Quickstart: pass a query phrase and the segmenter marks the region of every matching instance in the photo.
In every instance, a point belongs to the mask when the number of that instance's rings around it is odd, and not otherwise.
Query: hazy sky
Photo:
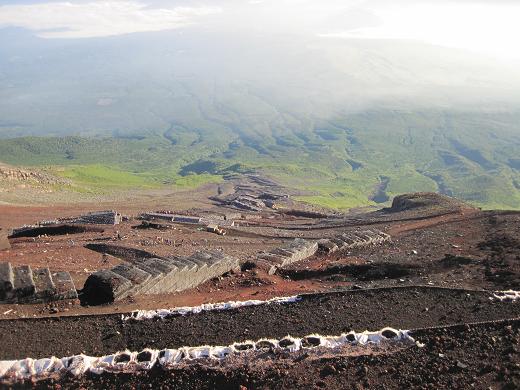
[[[325,39],[392,39],[415,40],[431,44],[472,50],[501,60],[520,60],[520,0],[435,0],[207,0],[105,0],[101,1],[3,0],[0,7],[0,27],[21,27],[35,32],[41,38],[82,38],[101,37],[134,33],[189,28],[205,31],[216,31],[263,34],[308,34]]]

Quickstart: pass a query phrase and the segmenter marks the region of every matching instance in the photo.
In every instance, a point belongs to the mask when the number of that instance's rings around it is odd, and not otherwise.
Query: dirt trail
[[[435,217],[408,222],[403,224],[397,223],[388,230],[388,234],[395,236],[408,232],[416,230],[423,229],[440,225],[445,224],[451,222],[459,221],[479,215],[481,211],[477,210],[468,209],[461,212],[460,213],[448,214]]]

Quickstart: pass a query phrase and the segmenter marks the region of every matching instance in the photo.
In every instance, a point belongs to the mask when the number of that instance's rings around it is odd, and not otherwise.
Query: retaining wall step
[[[270,251],[269,252],[269,253],[281,255],[282,257],[291,258],[294,254],[294,253],[287,249],[281,248],[277,248]]]
[[[279,255],[275,255],[268,253],[263,253],[259,255],[258,258],[274,264],[281,264],[285,261],[285,257],[283,257]]]
[[[111,269],[113,272],[118,274],[131,281],[134,285],[138,284],[142,284],[146,282],[152,278],[151,274],[139,268],[132,265],[126,264],[120,264]]]
[[[231,266],[232,264],[232,260],[228,258],[222,257],[215,257],[208,261],[208,269],[212,271],[213,273],[216,268],[223,266]]]
[[[331,238],[329,241],[337,245],[340,250],[345,248],[353,242],[353,241],[350,240],[348,244],[344,238]]]
[[[175,265],[172,263],[168,261],[157,258],[151,258],[153,259],[148,259],[148,264],[156,269],[160,271],[164,274],[167,274],[176,269]]]
[[[41,268],[33,271],[33,278],[35,286],[36,292],[36,298],[43,300],[51,300],[56,293],[56,287],[53,281],[51,273],[48,268]]]
[[[4,300],[12,295],[14,287],[14,274],[13,269],[10,263],[6,262],[7,263],[0,263],[0,301]]]
[[[153,267],[146,263],[145,259],[139,259],[133,261],[132,264],[136,267],[150,274],[152,277],[156,277],[162,275],[162,272]]]
[[[157,261],[159,259],[153,259],[146,258],[142,259],[134,260],[133,264],[137,267],[149,273],[154,276],[162,275],[172,270],[173,268],[173,264],[167,265],[161,263]]]
[[[318,246],[320,250],[326,253],[333,253],[339,250],[339,246],[331,240],[325,239],[318,242]]]
[[[184,257],[180,259],[179,259],[185,266],[185,270],[188,271],[195,271],[198,267],[198,265],[189,258],[188,257]]]
[[[78,297],[75,286],[69,273],[62,271],[53,274],[48,268],[41,268],[34,270],[28,265],[19,266],[13,268],[11,264],[7,263],[0,263],[0,302],[7,303],[37,303],[46,302],[64,299],[77,299]]]
[[[30,296],[35,293],[35,285],[33,279],[32,270],[30,266],[26,265],[22,266],[14,267],[14,294],[17,299],[22,299]]]
[[[176,292],[195,287],[211,278],[219,276],[231,270],[239,268],[239,261],[218,251],[199,251],[188,257],[154,258],[146,258],[132,259],[132,265],[125,264],[116,266],[111,270],[102,270],[90,275],[85,284],[83,291],[87,303],[93,304],[106,303],[122,299],[130,295],[143,294],[155,294]]]
[[[194,256],[190,256],[188,259],[192,262],[196,264],[198,269],[206,267],[207,269],[207,260],[199,258],[200,257]]]
[[[177,271],[180,272],[191,269],[195,268],[197,266],[193,262],[187,261],[186,262],[186,258],[175,258],[177,259],[170,260],[172,264],[176,266],[177,267]]]
[[[77,291],[75,285],[69,272],[61,271],[51,273],[56,289],[56,293],[55,300],[61,299],[65,300],[66,299],[78,299]]]

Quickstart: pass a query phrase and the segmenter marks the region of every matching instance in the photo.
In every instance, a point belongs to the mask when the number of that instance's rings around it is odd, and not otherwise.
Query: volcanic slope
[[[229,227],[229,235],[221,236],[188,226],[163,229],[131,229],[137,225],[132,219],[98,233],[89,230],[64,239],[59,236],[11,239],[12,248],[0,254],[4,257],[31,263],[31,251],[51,250],[57,238],[60,246],[70,245],[70,237],[94,258],[89,264],[98,268],[113,267],[103,262],[102,254],[82,247],[123,248],[136,255],[167,256],[173,252],[189,255],[199,250],[220,248],[224,254],[232,253],[242,263],[242,268],[180,293],[145,297],[137,295],[111,305],[87,307],[10,307],[0,325],[2,367],[20,367],[18,381],[6,377],[4,384],[81,387],[104,387],[154,385],[162,381],[172,388],[209,388],[216,386],[231,388],[300,388],[312,386],[334,388],[364,387],[387,388],[417,387],[454,388],[482,387],[516,388],[518,384],[520,293],[501,290],[518,290],[520,245],[518,241],[520,213],[505,211],[482,211],[452,199],[428,193],[406,195],[396,198],[392,207],[372,213],[306,217],[288,216],[274,209],[252,219],[239,220],[239,226]],[[260,253],[289,245],[296,238],[310,242],[366,231],[386,233],[390,239],[356,248],[351,247],[329,253],[321,249],[306,259],[294,262],[270,275],[260,267]],[[314,334],[346,338],[351,332],[382,331],[386,327],[408,330],[417,343],[404,340],[376,339],[369,343],[354,341],[341,345],[293,349],[288,335],[298,338]],[[36,364],[30,358],[14,364],[5,360],[54,356],[75,363],[37,379],[23,368]],[[244,304],[238,308],[211,310],[212,305],[182,309],[186,314],[171,314],[157,309],[237,300],[268,299],[274,296],[293,296],[287,302]],[[226,357],[190,356],[190,352],[213,350],[195,348],[204,345],[241,347]],[[170,367],[160,362],[160,353],[166,349],[186,351],[179,362]],[[249,346],[264,338],[273,339],[285,346],[260,351]],[[86,372],[76,368],[89,361],[96,362],[96,368]],[[137,356],[151,358],[147,363],[136,361]],[[172,239],[178,240],[179,246],[169,245]],[[70,271],[81,266],[69,263]],[[129,261],[122,256],[118,263]]]

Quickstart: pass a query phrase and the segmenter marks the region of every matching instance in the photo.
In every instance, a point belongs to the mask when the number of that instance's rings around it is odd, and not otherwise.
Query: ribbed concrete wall
[[[292,264],[306,259],[316,254],[318,249],[322,252],[328,253],[382,243],[391,239],[389,235],[383,232],[377,231],[366,230],[360,231],[344,233],[332,238],[323,239],[318,241],[296,239],[291,243],[285,246],[273,249],[269,251],[260,253],[257,258],[257,264],[267,269],[270,275],[275,273],[277,269],[286,267]]]
[[[84,298],[87,303],[94,304],[106,303],[120,300],[131,295],[171,293],[195,287],[203,282],[240,267],[237,259],[225,255],[217,251],[208,252],[198,252],[188,257],[176,257],[167,259],[151,258],[132,259],[131,264],[119,265],[109,270],[101,270],[89,276],[83,289]]]
[[[347,250],[372,245],[381,244],[391,240],[390,235],[380,231],[365,230],[363,231],[348,232],[339,235],[332,238],[320,240],[318,243],[321,250],[327,253],[331,253],[342,250]]]
[[[300,239],[296,239],[286,246],[274,249],[267,252],[259,253],[257,262],[267,267],[270,274],[275,273],[278,268],[282,268],[299,261],[304,260],[316,254],[318,250],[318,241],[311,241]]]
[[[33,270],[30,266],[23,266],[13,267],[9,262],[4,263],[0,263],[0,302],[5,303],[36,303],[53,301],[65,299],[78,299],[77,292],[69,272],[59,272],[53,273],[47,268],[42,268]]]

